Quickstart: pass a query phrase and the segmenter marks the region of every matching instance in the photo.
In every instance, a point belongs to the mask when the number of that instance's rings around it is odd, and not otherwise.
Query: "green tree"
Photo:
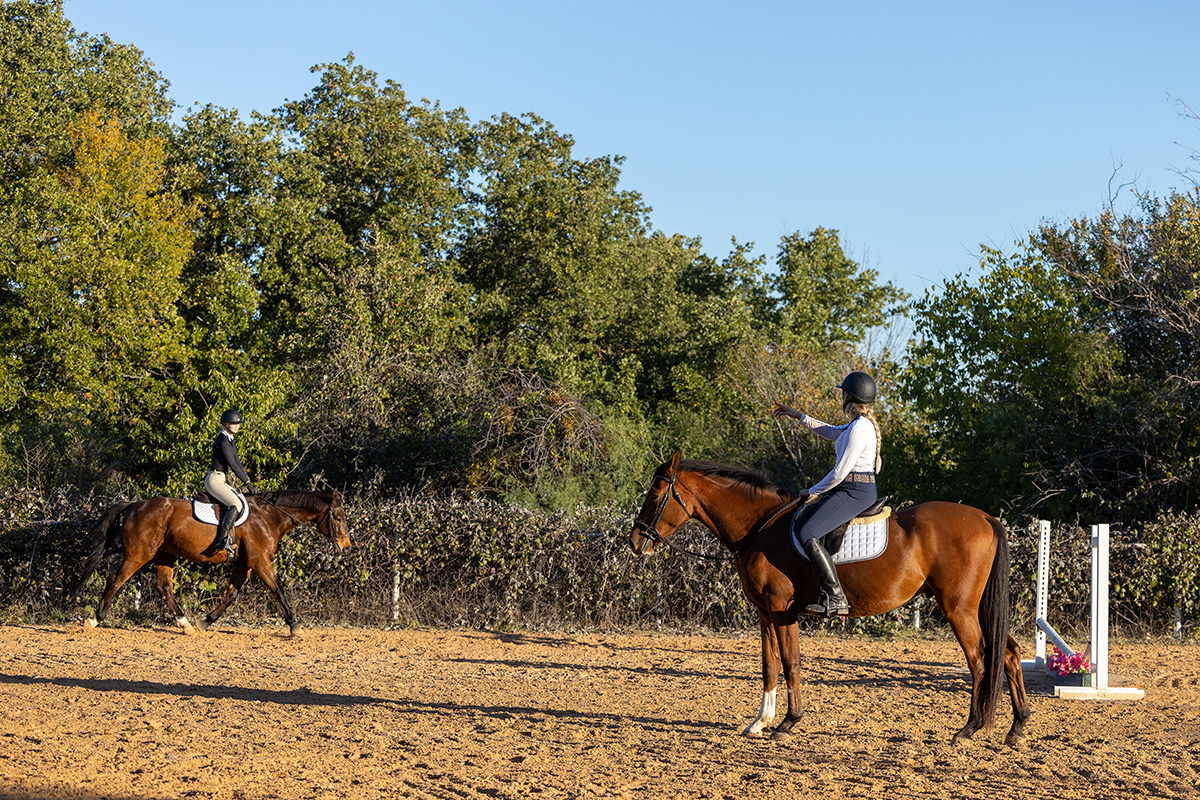
[[[977,284],[963,274],[947,282],[939,295],[930,290],[915,305],[915,333],[902,383],[903,395],[921,410],[928,429],[930,449],[923,460],[936,466],[925,470],[936,483],[925,488],[930,496],[966,502],[998,511],[1033,494],[1032,473],[1050,416],[1082,397],[1082,387],[1072,376],[1082,377],[1090,364],[1099,368],[1115,356],[1093,332],[1083,306],[1084,300],[1040,254],[1026,247],[1011,257],[995,250],[986,250]]]
[[[113,464],[136,470],[130,429],[146,424],[166,397],[153,384],[178,363],[177,321],[170,307],[178,266],[191,234],[189,214],[162,162],[172,104],[166,96],[166,83],[135,48],[75,32],[63,15],[61,1],[0,4],[0,42],[5,55],[0,67],[0,238],[0,332],[7,346],[0,362],[0,434],[8,461],[2,471],[26,470],[30,480],[88,480]],[[152,324],[140,330],[135,320],[143,313]]]
[[[167,186],[162,139],[130,140],[117,119],[89,110],[67,129],[73,144],[73,161],[41,184],[41,202],[32,241],[8,263],[5,326],[9,395],[7,420],[11,425],[35,421],[100,436],[100,450],[125,451],[124,466],[129,470],[146,456],[143,449],[157,439],[158,422],[174,403],[176,376],[186,368],[188,353],[184,329],[176,307],[182,288],[179,275],[193,239],[192,210]]]
[[[864,268],[845,254],[837,231],[818,227],[807,236],[792,234],[782,238],[776,262],[778,270],[770,282],[775,293],[774,322],[791,341],[802,347],[828,347],[837,343],[860,342],[869,328],[884,324],[886,317],[903,311],[906,294],[889,283],[878,284],[878,270]]]
[[[620,158],[576,159],[572,155],[573,140],[533,114],[518,118],[506,115],[477,127],[481,151],[480,219],[464,240],[458,255],[473,294],[471,313],[478,340],[498,343],[509,362],[539,373],[570,388],[608,401],[637,374],[636,360],[605,340],[630,310],[647,305],[632,296],[632,250],[647,230],[647,210],[636,193],[618,190]]]
[[[1200,501],[1200,474],[1197,470],[1200,447],[1200,366],[1195,358],[1200,332],[1200,189],[1159,198],[1144,195],[1135,211],[1121,215],[1110,209],[1092,219],[1081,219],[1062,226],[1044,225],[1035,236],[1036,247],[1086,296],[1097,320],[1096,329],[1120,353],[1109,388],[1093,401],[1097,418],[1078,435],[1086,442],[1070,470],[1051,471],[1045,480],[1055,486],[1081,485],[1114,508],[1114,514],[1147,519],[1163,509],[1192,512]]]
[[[370,315],[355,321],[378,341],[426,352],[454,346],[465,317],[451,253],[457,235],[469,224],[469,176],[474,164],[474,142],[470,125],[461,111],[443,112],[437,104],[410,102],[398,84],[388,81],[380,88],[374,73],[357,65],[350,54],[343,63],[315,66],[321,81],[303,100],[288,103],[277,113],[286,146],[280,161],[272,213],[261,227],[262,252],[255,266],[263,334],[273,342],[280,359],[301,362],[320,361],[328,348],[326,319],[347,301]],[[347,299],[343,293],[359,289],[342,275],[362,270],[378,277],[371,285],[376,297]],[[430,292],[442,302],[429,303]]]
[[[1200,252],[1196,238],[1196,193],[1159,200],[1146,198],[1138,212],[1121,216],[1109,210],[1095,218],[1045,225],[1013,254],[986,251],[978,283],[962,275],[917,303],[916,331],[903,383],[905,394],[924,415],[930,444],[923,474],[943,487],[943,496],[993,508],[1010,507],[1062,515],[1085,514],[1115,521],[1145,519],[1163,509],[1192,510],[1198,498],[1195,465],[1199,373],[1192,358],[1200,331],[1200,305],[1196,282]]]

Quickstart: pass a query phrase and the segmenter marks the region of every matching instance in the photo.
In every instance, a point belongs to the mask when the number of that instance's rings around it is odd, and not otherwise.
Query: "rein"
[[[698,559],[715,561],[722,560],[723,556],[712,556],[687,550],[673,543],[669,537],[663,537],[656,528],[669,502],[673,498],[688,515],[689,519],[693,518],[678,493],[676,485],[678,470],[666,478],[670,491],[664,495],[651,522],[646,523],[636,519],[633,524],[634,528],[642,532],[644,536],[657,544],[663,544],[679,553]],[[735,557],[762,532],[781,517],[804,503],[807,498],[802,496],[787,501],[753,526],[747,534],[735,543],[731,549],[731,554]]]
[[[691,515],[679,494],[676,486],[678,469],[670,475],[666,478],[669,489],[663,496],[650,523],[643,522],[639,519],[635,519],[633,525],[635,529],[641,531],[644,536],[657,544],[663,544],[679,553],[698,560],[719,561],[724,560],[724,556],[716,556],[690,551],[672,542],[669,537],[663,537],[656,528],[671,499],[674,499],[691,519]],[[688,490],[690,494],[695,494]]]
[[[288,517],[298,526],[305,524],[285,509],[263,495],[251,495],[254,497],[275,508]],[[331,502],[321,517],[314,522],[319,531],[322,520],[327,522],[332,510],[332,504]],[[331,530],[328,524],[326,530]]]
[[[735,544],[734,555],[738,554],[754,539],[764,530],[769,527],[782,516],[803,505],[808,497],[802,496],[786,501],[768,516],[756,523],[746,535]]]

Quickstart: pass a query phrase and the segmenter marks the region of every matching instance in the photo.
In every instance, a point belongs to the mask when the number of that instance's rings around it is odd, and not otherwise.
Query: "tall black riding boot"
[[[231,560],[235,557],[237,550],[237,544],[236,537],[231,534],[239,511],[234,507],[229,507],[222,507],[222,512],[218,524],[216,543],[219,548],[223,548],[227,554],[227,560]]]
[[[850,606],[840,584],[832,558],[825,549],[819,537],[814,537],[804,542],[804,548],[821,581],[824,594],[824,603],[808,604],[805,609],[809,613],[828,616],[849,614]]]

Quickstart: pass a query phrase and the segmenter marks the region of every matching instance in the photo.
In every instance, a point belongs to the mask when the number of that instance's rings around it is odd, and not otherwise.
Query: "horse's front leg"
[[[229,585],[225,596],[216,608],[212,609],[204,618],[197,623],[201,630],[206,630],[217,621],[220,617],[236,599],[249,574],[249,567],[245,559],[238,558],[234,564],[231,573]]]
[[[289,626],[291,635],[296,636],[300,634],[301,628],[287,599],[281,583],[277,578],[273,565],[266,557],[257,560],[253,565],[253,570],[268,588],[274,593],[283,613],[284,620]]]
[[[196,630],[181,611],[173,592],[173,567],[174,559],[166,556],[162,561],[156,558],[157,580],[156,584],[159,592],[170,612],[175,617],[176,622],[186,635],[197,635]]]
[[[763,690],[762,703],[758,715],[743,732],[745,736],[760,737],[763,731],[774,719],[776,712],[776,694],[780,669],[780,655],[774,629],[766,612],[760,609],[759,614],[762,654],[762,676]]]
[[[774,631],[777,639],[785,682],[788,690],[788,709],[785,717],[772,733],[772,738],[776,740],[785,740],[790,738],[793,728],[803,715],[803,708],[800,696],[800,651],[797,622],[794,617],[789,621],[775,624]]]

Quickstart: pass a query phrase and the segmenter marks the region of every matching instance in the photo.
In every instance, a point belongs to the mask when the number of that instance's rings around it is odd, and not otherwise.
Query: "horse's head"
[[[317,521],[317,529],[334,543],[339,552],[343,553],[349,550],[357,549],[357,545],[352,541],[345,511],[343,507],[340,493],[335,489],[331,495],[330,503],[326,511]]]
[[[657,544],[662,542],[690,518],[691,514],[677,488],[681,458],[680,452],[676,450],[671,459],[660,466],[655,472],[641,508],[633,523],[633,528],[630,535],[630,544],[634,553],[640,555],[654,553]]]

